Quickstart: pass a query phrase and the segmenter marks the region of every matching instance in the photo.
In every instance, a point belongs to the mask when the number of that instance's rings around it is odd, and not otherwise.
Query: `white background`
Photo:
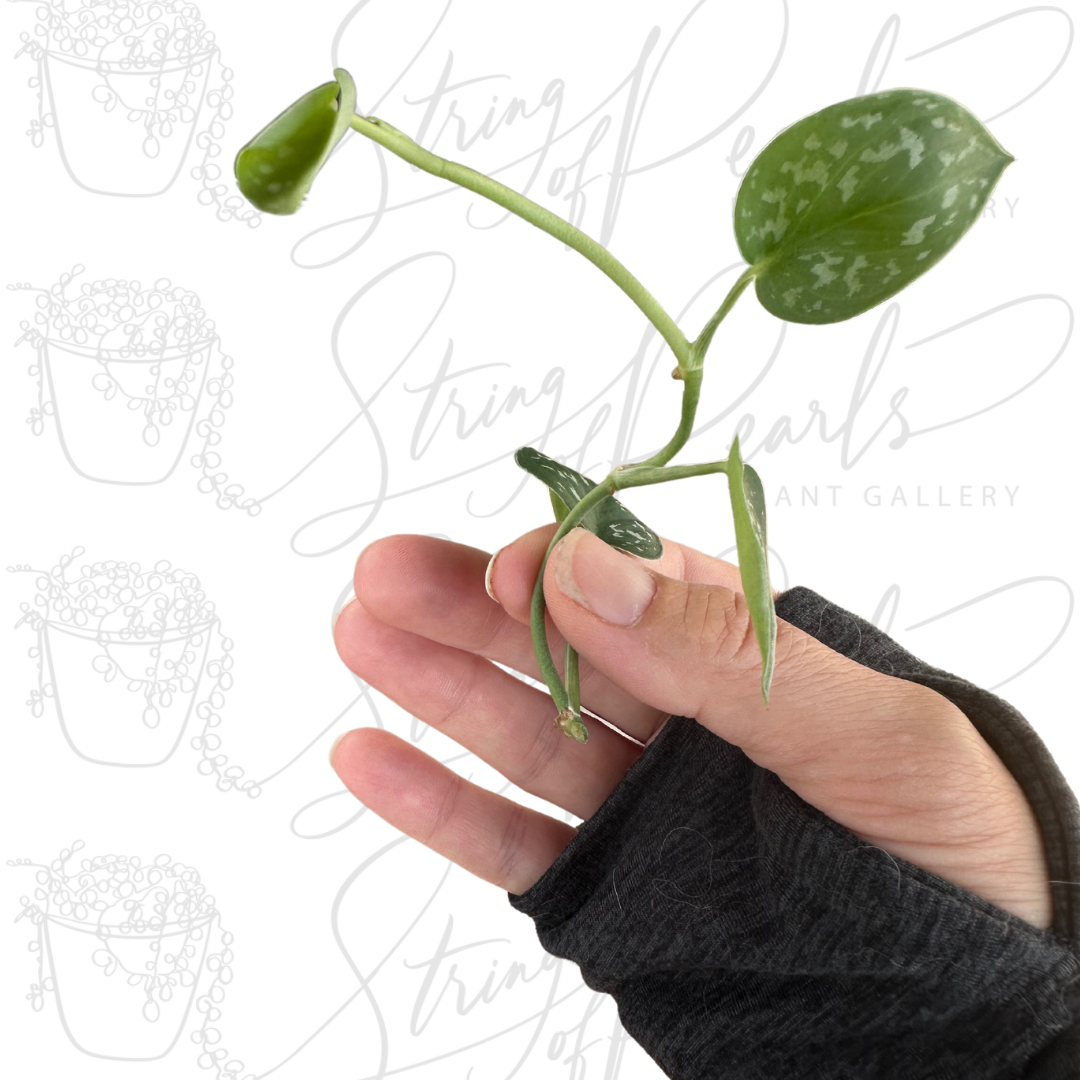
[[[166,189],[155,196],[139,124],[106,107],[97,76],[49,55],[56,120],[37,149],[25,133],[37,111],[34,59],[26,53],[4,66],[5,230],[3,281],[48,288],[79,263],[68,297],[95,280],[170,281],[196,293],[217,334],[210,378],[232,357],[233,401],[220,427],[220,465],[257,517],[198,493],[197,434],[150,452],[131,411],[87,388],[102,366],[52,355],[56,412],[36,438],[25,420],[38,403],[34,348],[16,343],[41,294],[5,291],[2,321],[9,351],[0,396],[7,482],[3,564],[46,571],[78,546],[69,576],[95,561],[168,562],[198,576],[220,622],[207,645],[213,659],[231,639],[232,685],[219,703],[221,753],[263,787],[256,800],[200,775],[194,711],[176,751],[158,766],[126,767],[86,759],[138,760],[145,734],[140,693],[93,671],[93,641],[54,656],[53,693],[35,712],[24,704],[38,683],[34,632],[19,609],[34,604],[41,575],[4,575],[5,858],[47,864],[78,839],[86,844],[66,866],[109,853],[194,866],[213,899],[209,952],[236,935],[216,1028],[227,1054],[208,1074],[282,1077],[652,1078],[660,1072],[620,1031],[612,1002],[583,987],[573,966],[547,959],[504,895],[447,864],[355,807],[325,762],[331,741],[348,728],[378,722],[445,759],[457,749],[351,678],[332,649],[329,620],[364,543],[395,532],[437,533],[490,551],[551,516],[545,492],[513,467],[512,450],[528,440],[594,474],[657,449],[677,422],[679,386],[638,311],[590,265],[535,230],[384,155],[353,134],[340,146],[299,215],[247,224],[199,200],[206,186],[189,174],[205,153],[180,122],[159,158]],[[736,427],[767,488],[775,585],[802,583],[883,625],[918,656],[999,691],[1032,721],[1075,787],[1080,781],[1072,699],[1076,379],[1069,337],[1075,288],[1072,22],[1063,9],[974,2],[551,3],[509,5],[479,0],[291,6],[205,0],[199,9],[218,51],[206,70],[208,89],[232,87],[232,115],[210,141],[225,184],[237,149],[273,115],[342,64],[357,78],[359,105],[413,135],[429,148],[498,176],[603,240],[694,336],[739,271],[730,207],[746,165],[778,130],[813,110],[872,89],[918,85],[964,102],[1015,157],[985,215],[944,262],[890,304],[833,327],[782,326],[745,295],[711,350],[691,460],[722,458]],[[26,993],[40,979],[33,917],[10,923],[34,899],[35,866],[3,867],[0,1003],[8,1067],[20,1077],[201,1076],[191,1035],[213,974],[195,952],[196,986],[178,987],[154,1024],[144,1018],[139,946],[128,946],[135,985],[95,964],[80,929],[47,922],[55,966],[35,1011]],[[734,544],[724,489],[713,478],[632,493],[626,500],[657,530],[719,555]],[[12,56],[43,10],[22,2],[0,8],[0,39]],[[502,779],[467,756],[452,766],[497,789]],[[813,400],[824,417],[796,444],[769,433],[807,429]],[[176,469],[156,483],[123,482],[147,477],[175,451]],[[515,385],[530,404],[499,411]],[[528,115],[496,124],[515,97]],[[193,134],[204,131],[214,98],[205,98]],[[194,423],[213,406],[204,392]]]

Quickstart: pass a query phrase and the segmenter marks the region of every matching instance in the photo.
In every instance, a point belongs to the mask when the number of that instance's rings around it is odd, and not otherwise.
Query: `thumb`
[[[835,768],[838,759],[894,754],[898,736],[905,741],[923,737],[923,728],[935,726],[940,735],[942,710],[954,713],[953,722],[969,723],[960,711],[930,689],[874,671],[834,651],[788,623],[778,620],[775,672],[767,708],[760,691],[761,659],[745,596],[721,585],[686,582],[661,575],[639,560],[611,548],[588,531],[576,527],[557,545],[547,565],[544,587],[547,606],[560,631],[589,662],[637,698],[667,713],[689,716],[744,751],[752,760],[789,781],[827,761]]]

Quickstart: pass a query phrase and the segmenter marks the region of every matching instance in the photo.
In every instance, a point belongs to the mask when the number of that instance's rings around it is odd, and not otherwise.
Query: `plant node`
[[[568,708],[564,708],[559,713],[555,721],[556,725],[567,735],[580,743],[586,743],[588,739],[588,731],[580,717]]]

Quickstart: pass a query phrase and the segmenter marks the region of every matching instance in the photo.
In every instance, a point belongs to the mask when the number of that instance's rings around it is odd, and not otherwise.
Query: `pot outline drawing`
[[[162,559],[146,569],[140,563],[111,560],[75,565],[85,549],[77,547],[46,571],[23,564],[9,567],[10,572],[35,574],[36,595],[20,605],[22,614],[15,626],[28,625],[36,637],[27,654],[36,662],[37,680],[26,703],[35,719],[44,716],[47,702],[52,700],[65,741],[77,756],[94,765],[146,769],[170,761],[195,717],[199,722],[187,742],[199,755],[196,771],[213,779],[219,791],[237,791],[256,799],[263,786],[222,753],[221,714],[233,682],[233,642],[223,634],[219,617],[197,576]]]
[[[40,361],[52,403],[58,438],[65,458],[77,474],[89,480],[128,486],[154,485],[168,480],[179,465],[192,432],[206,382],[215,337],[198,344],[189,352],[176,352],[151,359],[125,357],[120,350],[81,351],[76,347],[45,338],[39,344]],[[132,442],[127,431],[122,432],[91,417],[76,417],[76,422],[66,426],[61,401],[71,400],[76,371],[62,371],[64,354],[76,362],[66,365],[73,369],[79,367],[78,360],[83,359],[96,363],[100,369],[89,382],[96,388],[100,375],[107,385],[121,386],[124,380],[117,377],[116,369],[147,369],[150,378],[159,383],[167,364],[183,364],[181,377],[166,379],[174,384],[193,372],[192,404],[174,409],[167,399],[146,399],[147,422],[141,434],[142,441],[151,450],[139,449],[147,457],[163,444],[162,431],[174,436],[164,444],[163,462],[149,461],[141,479],[102,475],[108,469],[104,461],[92,464],[97,456],[120,448],[101,445],[111,432]],[[187,417],[186,422],[173,427],[169,419],[174,412]],[[113,399],[102,396],[99,400],[104,406]],[[80,403],[85,410],[90,400],[88,395]],[[130,394],[128,402],[139,400]]]
[[[216,1047],[221,1033],[211,1025],[219,1020],[226,987],[232,981],[232,934],[223,928],[216,904],[195,869],[161,854],[144,864],[140,858],[109,854],[80,859],[78,867],[68,866],[85,845],[78,840],[45,865],[28,859],[8,860],[8,866],[35,869],[35,886],[31,894],[20,898],[21,910],[15,921],[26,918],[36,929],[28,950],[36,956],[37,977],[26,996],[35,1012],[43,1010],[47,995],[53,994],[62,1030],[75,1048],[89,1056],[121,1061],[158,1061],[171,1053],[194,1015],[202,1018],[190,1037],[200,1049],[199,1066],[214,1069],[219,1078],[234,1077],[239,1062],[228,1061]]]
[[[139,768],[154,767],[168,761],[179,746],[197,703],[199,689],[205,672],[212,633],[218,626],[216,618],[184,636],[154,638],[152,644],[127,641],[118,634],[86,633],[78,628],[47,620],[43,623],[40,636],[44,662],[51,675],[52,694],[61,730],[71,750],[82,759],[94,764]],[[144,735],[144,747],[133,751],[134,760],[117,760],[118,750],[108,751],[109,737],[100,742],[95,728],[104,717],[115,718],[115,710],[86,700],[85,683],[83,693],[74,696],[80,707],[66,715],[61,690],[64,679],[55,677],[57,670],[70,672],[77,660],[71,655],[77,648],[58,649],[58,635],[89,645],[83,658],[94,671],[108,674],[113,671],[125,679],[125,664],[116,657],[126,645],[146,651],[172,644],[192,645],[196,652],[198,669],[191,687],[183,695],[173,694],[170,702],[163,707],[149,702],[143,711],[144,717],[142,725],[128,725],[136,735]],[[114,682],[115,678],[101,684],[104,688]],[[147,698],[160,697],[149,690]],[[125,738],[133,738],[130,730]]]
[[[55,134],[59,156],[69,177],[81,188],[94,194],[120,197],[143,198],[158,196],[168,191],[178,178],[190,151],[208,88],[211,66],[218,56],[216,49],[190,59],[186,65],[165,66],[166,61],[152,69],[153,75],[118,61],[84,62],[75,57],[47,50],[43,52],[39,70],[42,81],[42,92],[51,105],[52,129]],[[75,154],[69,154],[69,143],[65,140],[62,101],[73,98],[78,91],[74,84],[78,79],[77,72],[100,77],[101,81],[91,91],[91,97],[97,101],[103,87],[114,107],[106,113],[110,117],[116,114],[116,103],[123,109],[126,95],[116,88],[116,82],[137,79],[161,83],[163,75],[182,74],[186,90],[188,83],[186,76],[193,76],[202,83],[191,87],[197,91],[199,100],[189,115],[175,118],[181,122],[176,124],[168,115],[157,120],[157,112],[148,110],[142,156],[145,163],[160,164],[161,176],[155,180],[147,177],[144,186],[151,187],[164,180],[156,190],[110,190],[79,179],[109,161],[112,154],[80,145],[74,139],[82,133],[77,124],[72,127]],[[166,159],[161,156],[161,139],[152,133],[155,126],[169,130],[170,134],[187,132],[181,143],[165,146],[172,152]],[[102,122],[99,116],[95,136],[102,138]],[[134,180],[136,171],[129,167],[125,169],[125,176]],[[156,144],[160,147],[151,153],[146,148]],[[136,111],[128,108],[128,119]]]
[[[234,193],[218,161],[232,106],[232,71],[223,64],[216,41],[196,6],[186,0],[22,0],[34,3],[37,20],[31,32],[23,32],[16,57],[26,54],[37,69],[28,84],[36,91],[36,112],[26,133],[35,149],[44,145],[47,132],[54,132],[61,162],[72,183],[93,194],[131,198],[154,197],[169,191],[194,155],[189,174],[200,184],[198,202],[214,208],[219,221],[236,220],[255,228],[262,217]],[[79,117],[80,102],[92,109]]]
[[[46,288],[26,283],[9,284],[9,290],[35,293],[35,314],[20,323],[21,334],[14,343],[32,346],[36,355],[28,371],[36,383],[36,401],[26,421],[33,435],[42,435],[51,419],[55,424],[62,452],[69,466],[86,480],[125,486],[152,485],[168,481],[190,449],[189,463],[199,474],[198,491],[214,495],[219,509],[240,509],[255,517],[262,507],[222,470],[221,431],[234,400],[233,359],[223,352],[214,322],[208,318],[197,294],[161,277],[148,287],[136,280],[109,278],[72,284],[86,269],[79,263]]]

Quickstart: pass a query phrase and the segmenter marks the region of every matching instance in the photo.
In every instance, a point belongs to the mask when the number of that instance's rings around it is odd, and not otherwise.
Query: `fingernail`
[[[499,548],[492,556],[487,566],[485,573],[485,588],[487,593],[492,600],[498,602],[498,599],[494,592],[492,583],[494,567],[497,559],[503,548]]]
[[[331,628],[332,636],[336,628],[336,624],[341,613],[347,605],[356,599],[355,591],[350,589],[348,593],[335,609],[332,614]]]
[[[586,608],[608,623],[620,626],[631,626],[639,620],[653,599],[656,589],[655,579],[628,556],[617,551],[583,528],[575,528],[561,541],[556,555],[555,576],[559,589],[568,597]]]
[[[345,732],[337,737],[332,744],[329,753],[329,761],[332,767],[334,767],[334,756],[338,747],[341,742],[349,732]]]

